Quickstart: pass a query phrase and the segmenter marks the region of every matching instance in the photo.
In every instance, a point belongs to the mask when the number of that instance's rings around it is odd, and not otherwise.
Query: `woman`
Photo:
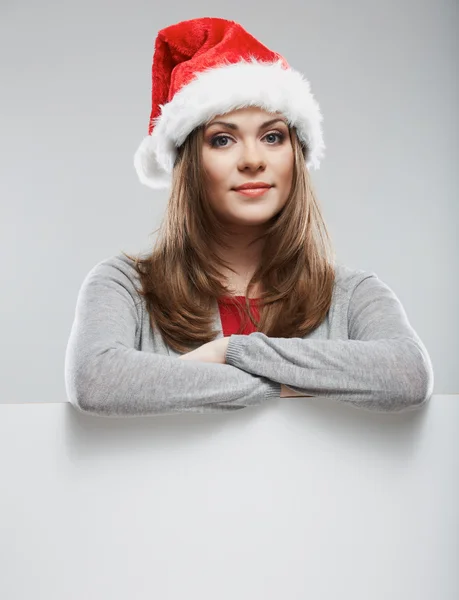
[[[363,408],[380,411],[397,411],[422,405],[433,393],[433,372],[430,357],[395,294],[377,275],[337,264],[309,176],[309,167],[317,168],[324,153],[320,110],[307,81],[281,56],[265,47],[234,21],[203,17],[161,29],[156,39],[153,66],[152,110],[147,134],[133,159],[140,181],[154,189],[171,187],[168,207],[155,248],[144,258],[122,254],[102,261],[92,269],[81,286],[66,355],[66,383],[69,399],[78,409],[95,414],[117,416],[148,415],[181,411],[210,412],[255,406],[270,398],[292,396],[327,396]]]

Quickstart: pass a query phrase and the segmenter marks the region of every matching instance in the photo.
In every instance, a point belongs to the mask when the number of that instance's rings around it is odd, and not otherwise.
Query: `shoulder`
[[[90,270],[86,276],[84,283],[86,285],[96,282],[102,283],[109,287],[116,288],[121,286],[132,295],[137,297],[139,288],[141,284],[139,275],[135,265],[134,261],[123,254],[117,254],[106,258],[95,264]]]
[[[378,276],[375,272],[350,267],[337,261],[334,265],[335,271],[335,287],[337,292],[351,295],[360,283],[366,280],[375,281],[379,281]]]
[[[396,293],[388,283],[380,278],[374,271],[370,271],[359,269],[353,269],[340,263],[339,266],[335,266],[336,277],[334,294],[339,296],[341,301],[345,301],[348,305],[349,315],[351,317],[356,314],[360,314],[364,311],[369,312],[374,311],[383,314],[390,312],[405,312],[401,301]]]
[[[94,265],[89,273],[115,272],[119,272],[130,278],[135,277],[137,270],[136,272],[134,261],[130,259],[125,255],[120,253],[103,259]]]

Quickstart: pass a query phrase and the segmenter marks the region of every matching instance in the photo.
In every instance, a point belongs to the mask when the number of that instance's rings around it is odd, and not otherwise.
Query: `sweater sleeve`
[[[141,323],[139,303],[140,297],[131,279],[120,269],[108,261],[104,261],[94,267],[85,278],[78,294],[74,319],[65,355],[65,383],[68,399],[80,411],[102,416],[124,416],[129,417],[172,413],[190,410],[197,412],[209,412],[218,404],[224,404],[230,409],[238,409],[259,404],[266,399],[280,397],[280,384],[262,376],[255,376],[232,365],[178,360],[178,357],[137,350],[135,346],[136,333]]]
[[[320,397],[328,397],[370,410],[386,412],[418,407],[431,397],[433,390],[433,368],[426,348],[410,324],[402,304],[393,291],[373,273],[357,283],[351,295],[348,310],[348,340],[333,340],[290,338],[271,338],[260,332],[254,332],[247,336],[231,335],[225,358],[227,363],[254,374],[268,377],[297,391]]]

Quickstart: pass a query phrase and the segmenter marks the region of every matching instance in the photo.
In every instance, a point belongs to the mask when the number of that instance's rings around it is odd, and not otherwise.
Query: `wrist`
[[[221,345],[221,356],[224,364],[225,362],[226,364],[226,354],[230,339],[230,336],[226,336],[228,337],[224,337],[219,340]]]

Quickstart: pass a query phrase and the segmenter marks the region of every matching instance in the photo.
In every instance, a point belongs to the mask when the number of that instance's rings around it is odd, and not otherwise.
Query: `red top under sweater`
[[[231,301],[226,297],[223,297],[219,299],[218,303],[222,325],[223,336],[226,337],[237,333],[240,325],[240,319],[236,307],[230,304]],[[252,315],[257,319],[259,319],[259,314],[257,302],[258,298],[249,299]],[[248,334],[257,331],[253,324],[249,321],[242,333],[243,334]],[[245,296],[233,296],[240,304],[245,305]]]

